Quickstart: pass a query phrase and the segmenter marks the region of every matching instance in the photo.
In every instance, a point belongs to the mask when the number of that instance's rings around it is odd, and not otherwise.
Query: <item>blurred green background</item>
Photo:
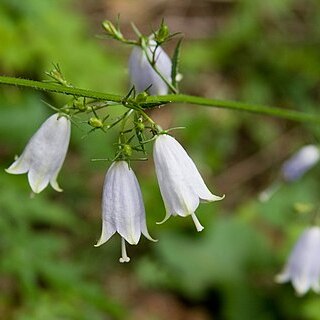
[[[129,247],[130,264],[123,265],[118,262],[120,242],[116,235],[102,247],[93,247],[100,235],[101,221],[100,213],[101,189],[108,162],[91,162],[92,158],[112,157],[115,130],[106,135],[98,132],[81,139],[90,128],[84,124],[81,128],[73,127],[70,149],[59,179],[64,192],[59,195],[49,188],[31,200],[26,175],[14,176],[6,174],[3,169],[9,166],[15,154],[20,154],[29,138],[52,111],[44,104],[44,100],[58,107],[68,102],[68,97],[0,85],[0,319],[37,320],[78,319],[82,320],[121,319],[161,320],[252,319],[320,319],[319,297],[312,293],[298,299],[290,285],[276,285],[273,278],[281,269],[292,246],[309,221],[308,214],[298,213],[294,208],[296,203],[319,205],[320,167],[316,167],[299,181],[282,187],[268,203],[260,203],[257,199],[259,193],[277,179],[282,162],[303,144],[319,142],[320,133],[316,126],[236,112],[185,105],[170,106],[151,112],[151,116],[164,127],[184,126],[188,129],[173,132],[195,161],[212,191],[217,194],[226,194],[226,199],[218,203],[200,205],[197,214],[206,229],[200,234],[196,232],[191,219],[174,217],[162,225],[156,225],[164,216],[164,209],[156,181],[152,160],[133,165],[141,185],[145,203],[150,234],[160,241],[152,244],[143,238],[138,245]],[[130,24],[132,20],[145,34],[155,29],[163,16],[173,32],[182,31],[185,36],[182,52],[181,71],[184,77],[180,87],[184,93],[292,108],[308,112],[319,112],[320,38],[320,3],[316,0],[273,0],[267,1],[245,0],[154,1],[106,0],[0,0],[0,74],[41,80],[54,63],[59,63],[67,79],[76,86],[125,95],[128,89],[127,60],[131,49],[109,40],[103,40],[95,36],[103,33],[100,24],[103,19],[115,20],[120,12],[123,31],[128,37],[133,36]],[[165,48],[170,55],[173,51],[174,41]]]

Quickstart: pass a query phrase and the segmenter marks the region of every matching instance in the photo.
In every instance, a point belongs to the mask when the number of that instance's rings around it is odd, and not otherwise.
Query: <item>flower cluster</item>
[[[162,223],[172,216],[191,217],[198,232],[204,229],[197,217],[195,212],[201,202],[212,202],[222,200],[225,196],[217,196],[210,192],[191,158],[177,140],[159,127],[145,112],[148,95],[164,95],[170,92],[177,93],[178,57],[180,41],[176,48],[173,63],[160,45],[171,37],[168,27],[162,22],[159,30],[150,37],[144,37],[138,31],[139,41],[126,40],[118,27],[114,26],[111,22],[105,21],[103,25],[108,35],[119,41],[134,45],[129,61],[129,71],[132,88],[127,96],[123,98],[122,104],[129,110],[109,124],[104,124],[110,115],[99,117],[96,111],[109,106],[109,101],[92,100],[88,103],[75,96],[71,106],[67,105],[47,119],[32,137],[21,154],[6,171],[12,174],[28,173],[28,180],[33,193],[41,193],[49,184],[57,191],[62,191],[57,182],[57,178],[67,153],[70,137],[72,116],[81,113],[93,113],[86,122],[92,127],[89,133],[98,130],[105,131],[121,123],[118,144],[118,149],[106,174],[103,186],[102,199],[102,230],[100,238],[95,246],[99,246],[105,243],[117,232],[121,238],[121,255],[120,262],[130,262],[126,249],[126,243],[137,245],[142,234],[151,241],[156,241],[149,234],[146,221],[146,214],[142,194],[137,178],[131,166],[134,151],[146,153],[145,144],[153,142],[153,159],[157,178],[166,213]],[[320,292],[320,227],[313,226],[304,231],[294,248],[282,273],[276,277],[276,281],[281,283],[291,281],[297,293],[302,296],[311,288],[316,292]],[[301,149],[292,157],[283,164],[281,171],[281,180],[287,182],[297,181],[320,160],[320,152],[318,146],[308,145]],[[57,65],[54,70],[47,73],[58,85],[71,86],[63,77],[60,69]],[[261,194],[260,200],[267,201],[279,185],[275,184]],[[125,128],[127,120],[133,115],[134,117],[130,128]],[[139,145],[133,145],[133,141],[137,141]]]
[[[57,177],[66,155],[69,143],[71,126],[70,118],[74,115],[88,111],[94,113],[87,122],[92,128],[90,132],[100,129],[104,131],[122,122],[122,129],[119,136],[119,149],[106,175],[103,188],[102,201],[102,231],[100,239],[95,246],[103,245],[116,231],[121,236],[122,250],[121,262],[128,262],[125,243],[133,245],[138,244],[141,234],[153,241],[147,229],[145,210],[141,192],[137,179],[131,167],[132,151],[141,151],[145,154],[145,145],[148,141],[145,136],[145,129],[149,129],[152,135],[150,141],[154,141],[154,159],[157,176],[166,211],[165,221],[172,215],[191,216],[198,231],[204,229],[194,213],[201,201],[216,201],[224,198],[213,195],[206,186],[193,162],[179,143],[151,120],[145,113],[138,103],[145,101],[148,94],[159,95],[167,94],[173,86],[171,77],[173,65],[170,58],[159,45],[169,36],[168,30],[163,23],[154,39],[141,37],[139,43],[135,43],[129,61],[131,83],[134,87],[134,97],[130,97],[132,89],[123,103],[129,110],[111,124],[105,125],[108,114],[102,120],[95,110],[101,109],[101,103],[86,105],[85,100],[81,101],[78,97],[74,97],[72,106],[67,105],[46,120],[30,140],[22,154],[6,171],[13,174],[28,173],[28,180],[33,192],[38,193],[45,189],[49,182],[56,191],[62,191],[57,182]],[[66,86],[70,86],[69,82],[64,78],[58,65],[52,70],[46,74],[57,83]],[[116,39],[124,41],[121,31],[111,24],[104,22],[104,29]],[[134,113],[134,129],[124,130],[126,121]],[[136,147],[129,144],[135,136],[140,145]],[[126,134],[134,131],[134,135],[127,139]],[[143,124],[147,119],[149,126]],[[135,97],[136,92],[140,93]]]
[[[166,134],[161,134],[156,137],[153,150],[156,172],[160,189],[166,210],[166,220],[172,215],[179,215],[184,217],[190,215],[194,221],[197,231],[201,231],[203,228],[195,215],[195,211],[199,204],[199,200],[209,201],[209,202],[223,199],[223,197],[219,197],[212,194],[207,188],[196,167],[191,159],[179,143],[172,137]],[[127,262],[130,260],[126,254],[125,245],[125,241],[133,245],[138,243],[141,233],[150,240],[154,240],[149,235],[146,224],[145,211],[141,193],[138,182],[133,171],[126,161],[121,160],[113,163],[106,174],[103,191],[102,210],[102,214],[103,224],[101,237],[96,246],[99,246],[106,242],[115,232],[119,233],[122,239],[122,256],[119,262]]]
[[[148,240],[155,241],[149,234],[147,227],[145,209],[139,184],[131,166],[133,150],[145,152],[144,144],[154,140],[153,155],[155,168],[160,190],[166,211],[166,215],[162,222],[166,221],[172,214],[184,217],[191,216],[193,220],[197,231],[201,231],[203,227],[196,216],[195,212],[201,201],[210,202],[224,199],[211,193],[205,184],[195,165],[182,146],[171,136],[157,125],[146,115],[142,109],[137,110],[138,102],[144,99],[146,90],[152,94],[167,94],[171,83],[171,72],[172,64],[170,59],[156,41],[147,39],[142,47],[136,46],[133,50],[129,60],[131,81],[139,95],[135,98],[126,97],[126,106],[130,108],[124,115],[107,127],[104,123],[108,116],[101,120],[94,108],[89,109],[95,115],[86,122],[92,127],[91,132],[98,129],[105,130],[117,124],[122,122],[122,129],[119,136],[119,149],[105,177],[102,196],[102,231],[101,236],[96,246],[103,245],[116,231],[121,237],[121,254],[120,262],[126,262],[131,261],[126,252],[126,242],[135,246],[139,241],[142,233]],[[50,183],[55,190],[62,191],[58,185],[56,180],[66,155],[70,137],[70,111],[68,106],[47,119],[30,140],[22,154],[7,170],[8,173],[19,174],[28,172],[29,183],[34,193],[39,193]],[[64,85],[69,84],[62,75],[59,67],[47,74],[57,82]],[[77,98],[73,101],[74,114],[87,111],[88,107]],[[134,129],[124,130],[126,122],[134,111]],[[136,147],[129,144],[135,135],[140,145]],[[152,135],[151,140],[146,139],[144,132],[148,127]],[[125,136],[128,132],[135,132],[128,140]],[[143,124],[146,119],[149,123],[149,127]]]
[[[181,145],[171,136],[164,133],[156,136],[153,150],[156,172],[160,189],[166,210],[165,222],[171,215],[178,215],[184,217],[190,215],[194,221],[197,231],[201,231],[203,228],[196,216],[195,211],[199,204],[200,200],[210,202],[220,200],[224,198],[212,194],[208,189],[193,162]],[[113,163],[106,174],[102,197],[102,234],[96,246],[100,246],[107,241],[115,232],[119,233],[122,239],[122,256],[119,262],[126,262],[130,260],[126,253],[125,241],[132,245],[138,244],[141,233],[148,239],[154,241],[149,234],[146,223],[145,211],[141,191],[136,176],[126,160],[120,160]],[[5,171],[9,173],[20,174],[28,172],[29,183],[34,193],[39,193],[50,183],[55,190],[62,191],[57,184],[56,179],[65,157],[70,137],[70,122],[67,117],[54,114],[43,124],[30,140],[21,156]]]

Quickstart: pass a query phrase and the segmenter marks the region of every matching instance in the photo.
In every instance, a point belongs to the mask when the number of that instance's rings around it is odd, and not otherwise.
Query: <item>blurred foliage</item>
[[[209,186],[217,194],[227,193],[222,203],[202,204],[196,213],[206,229],[201,234],[196,233],[191,219],[172,218],[163,225],[155,225],[165,216],[151,161],[133,164],[143,191],[150,234],[161,241],[155,244],[142,240],[138,247],[130,247],[131,264],[123,266],[118,263],[119,239],[115,237],[99,249],[92,247],[100,233],[100,195],[107,162],[90,162],[91,158],[105,158],[113,155],[114,131],[107,135],[97,132],[83,138],[90,129],[84,125],[73,128],[70,150],[59,178],[65,193],[57,194],[49,189],[30,200],[26,176],[8,176],[3,170],[22,149],[30,137],[51,111],[41,100],[45,100],[58,107],[69,101],[67,97],[4,86],[0,88],[0,154],[1,158],[0,185],[0,317],[4,319],[202,319],[320,319],[319,299],[312,293],[298,299],[289,285],[276,285],[273,281],[275,275],[281,268],[294,242],[310,221],[307,213],[295,213],[296,203],[319,205],[318,197],[320,170],[318,166],[298,182],[282,186],[267,204],[257,201],[258,194],[276,179],[282,161],[301,145],[318,142],[318,128],[307,124],[298,125],[290,122],[234,112],[191,106],[174,106],[151,112],[160,125],[188,127],[174,133],[186,148],[205,176]],[[184,77],[180,89],[187,93],[266,104],[317,112],[319,104],[320,44],[320,3],[315,0],[275,0],[262,2],[243,0],[231,6],[220,32],[205,40],[184,41],[182,52],[182,70]],[[90,17],[81,12],[81,2],[72,1],[2,0],[0,4],[0,73],[43,80],[45,71],[51,68],[51,63],[59,63],[67,79],[76,86],[124,94],[127,90],[126,67],[128,49],[96,38],[88,23]],[[161,307],[148,299],[156,291],[167,306]],[[190,316],[200,308],[201,315]],[[111,116],[116,116],[120,110],[113,110]]]
[[[122,81],[123,73],[123,62],[117,56],[106,50],[99,50],[97,42],[93,35],[88,33],[86,18],[78,13],[72,6],[72,2],[67,0],[44,1],[30,0],[25,1],[13,0],[2,0],[1,4],[0,17],[1,21],[0,32],[0,41],[1,71],[6,74],[19,74],[31,76],[35,79],[38,77],[43,78],[43,72],[51,68],[53,62],[61,65],[67,79],[72,83],[76,83],[80,87],[84,86],[98,90],[118,91]],[[112,81],[106,81],[106,72],[113,74]]]

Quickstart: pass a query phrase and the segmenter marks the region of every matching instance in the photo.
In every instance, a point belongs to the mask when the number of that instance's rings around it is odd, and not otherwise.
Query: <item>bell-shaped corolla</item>
[[[50,183],[53,188],[57,191],[62,191],[57,182],[57,177],[65,159],[69,144],[70,139],[71,125],[69,118],[66,116],[56,113],[48,118],[31,138],[25,148],[22,154],[16,160],[6,171],[7,172],[13,174],[19,174],[28,173],[28,180],[31,188],[34,193],[40,193]]]
[[[121,160],[113,163],[107,172],[104,183],[102,199],[102,231],[101,236],[98,242],[95,246],[100,246],[110,239],[113,234],[117,232],[121,237],[122,256],[119,261],[122,262],[129,262],[130,258],[127,256],[125,242],[134,245],[138,244],[141,234],[142,234],[149,240],[154,241],[149,234],[146,223],[146,218],[144,205],[140,188],[135,174],[126,161]]]
[[[178,141],[171,136],[166,134],[160,134],[156,139],[154,144],[153,153],[156,173],[160,190],[164,203],[166,211],[166,216],[163,221],[164,222],[172,215],[178,215],[183,217],[191,215],[198,232],[204,229],[195,215],[195,211],[199,205],[200,201],[207,202],[222,200],[224,197],[217,196],[211,193],[205,184],[193,161]]]

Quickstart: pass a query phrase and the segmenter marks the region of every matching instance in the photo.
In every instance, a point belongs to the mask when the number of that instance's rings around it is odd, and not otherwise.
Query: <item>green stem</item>
[[[100,100],[105,100],[110,101],[117,102],[121,103],[122,99],[122,96],[118,95],[103,93],[90,90],[73,87],[69,87],[58,84],[46,82],[42,82],[31,80],[19,78],[0,76],[0,84],[5,84],[33,88],[33,89],[46,91],[59,93],[67,95],[71,95],[81,97],[85,97]]]
[[[174,94],[177,94],[178,92],[176,88],[164,77],[157,67],[155,63],[155,56],[157,47],[156,46],[153,53],[152,51],[153,58],[152,56],[152,60],[149,56],[148,51],[148,47],[142,45],[141,47],[148,61],[148,62],[153,69],[160,77]]]
[[[281,118],[301,122],[309,122],[320,123],[320,114],[315,114],[307,113],[300,111],[267,106],[263,105],[246,103],[234,101],[212,99],[188,95],[180,94],[171,94],[173,95],[157,96],[152,96],[148,97],[147,102],[148,104],[157,103],[185,103],[225,109],[229,109],[233,110],[242,111]]]
[[[242,111],[281,118],[301,122],[307,122],[320,123],[320,115],[307,113],[298,111],[266,106],[232,101],[212,99],[180,94],[171,94],[173,95],[157,96],[152,96],[148,97],[146,102],[141,105],[143,108],[148,109],[153,104],[184,103],[227,109]],[[121,103],[123,99],[123,96],[72,87],[68,87],[57,84],[10,77],[0,76],[0,84],[4,84],[20,86],[32,88],[38,90],[53,92],[69,95],[91,98],[100,100],[111,101]]]

